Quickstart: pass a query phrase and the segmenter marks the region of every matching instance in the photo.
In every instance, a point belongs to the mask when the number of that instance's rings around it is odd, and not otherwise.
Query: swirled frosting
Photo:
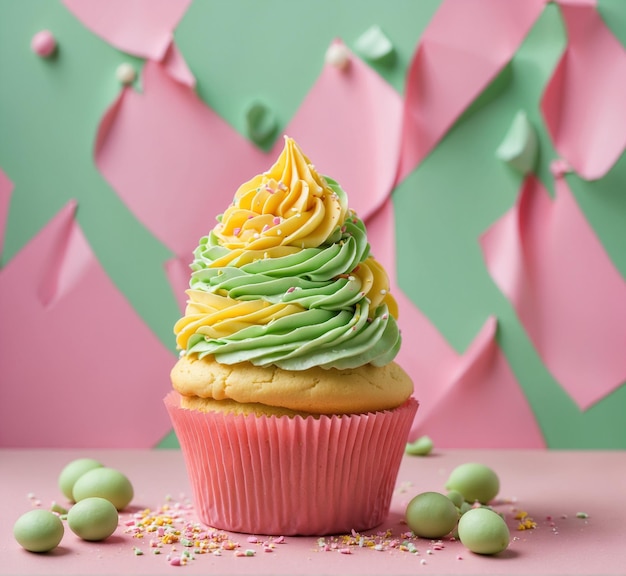
[[[212,354],[219,363],[231,364],[246,361],[258,366],[274,365],[287,370],[304,370],[314,366],[343,369],[370,364],[381,366],[392,361],[400,348],[400,336],[396,321],[398,307],[389,292],[389,282],[385,269],[371,256],[365,225],[348,206],[346,194],[335,180],[320,175],[292,138],[285,138],[284,150],[269,171],[255,177],[241,186],[209,235],[202,238],[195,250],[186,313],[174,326],[178,347],[186,353],[202,357]]]

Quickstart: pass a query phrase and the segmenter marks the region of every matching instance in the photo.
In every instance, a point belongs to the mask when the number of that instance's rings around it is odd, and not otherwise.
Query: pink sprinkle
[[[457,555],[457,560],[461,560],[464,558],[460,555]]]
[[[258,539],[254,536],[249,536],[247,539],[248,542],[251,543],[258,543]]]
[[[273,551],[272,547],[267,545],[265,546],[264,547],[264,552],[268,553],[272,553]]]
[[[124,522],[125,527],[126,526],[135,526],[135,521],[133,520],[128,520]]]
[[[295,287],[290,287],[287,291],[287,293],[291,293],[295,291]]]
[[[274,540],[274,543],[280,544],[285,543],[285,538],[284,536],[280,536]]]
[[[281,223],[281,218],[279,217],[274,217],[273,222],[273,224],[277,225]]]
[[[351,548],[342,548],[338,551],[342,554],[350,554],[352,553],[350,549]]]
[[[267,224],[263,226],[262,231],[262,232],[266,232],[269,228],[269,224],[268,226]]]
[[[172,557],[169,563],[173,566],[181,566],[181,559],[179,556],[175,556],[173,557]]]

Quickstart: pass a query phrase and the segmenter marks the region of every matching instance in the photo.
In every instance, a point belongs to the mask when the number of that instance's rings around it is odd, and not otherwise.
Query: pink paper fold
[[[90,30],[121,51],[141,57],[159,61],[163,59],[172,41],[172,33],[190,5],[192,0],[107,0],[103,2],[88,0],[62,0],[66,8]]]
[[[396,182],[400,182],[408,174],[427,156],[462,113],[507,64],[544,8],[545,0],[529,0],[510,2],[498,0],[444,0],[423,34],[409,68],[406,86],[401,152]]]
[[[584,411],[626,381],[626,356],[623,351],[626,340],[626,283],[614,266],[577,204],[562,175],[556,179],[554,201],[536,178],[530,177],[524,182],[517,204],[482,236],[481,243],[488,270],[496,283],[511,302],[538,352],[553,376]]]
[[[389,199],[382,209],[366,222],[373,254],[385,267],[390,275],[392,293],[398,302],[400,327],[403,341],[397,360],[413,379],[415,397],[420,401],[420,408],[408,438],[412,441],[422,435],[430,435],[438,448],[545,448],[545,441],[532,410],[496,341],[497,324],[495,318],[488,318],[474,340],[463,354],[457,353],[419,308],[407,297],[397,282],[395,271],[396,266],[393,204]],[[511,410],[515,411],[515,425],[511,425]]]
[[[541,110],[554,145],[558,152],[582,177],[590,180],[600,178],[606,174],[622,154],[626,145],[626,51],[607,26],[598,12],[594,1],[576,2],[564,0],[559,2],[569,42],[547,86],[541,102]]]
[[[74,218],[76,203],[70,201],[0,272],[0,363],[3,379],[0,388],[0,445],[7,447],[100,447],[151,448],[168,433],[170,425],[160,399],[170,387],[168,375],[175,359],[141,320],[101,267]]]
[[[206,524],[216,528],[245,533],[273,535],[321,535],[370,529],[382,523],[387,516],[410,425],[417,409],[417,403],[413,398],[395,410],[356,415],[308,417],[259,417],[187,410],[180,407],[180,395],[171,391],[165,402],[184,455],[199,517]]]
[[[303,150],[321,172],[337,180],[348,194],[350,205],[364,220],[377,210],[390,195],[394,182],[402,123],[402,100],[399,94],[369,66],[349,52],[351,62],[347,68],[341,70],[328,62],[284,132],[295,139]],[[282,149],[283,143],[280,138],[273,147],[272,156],[276,157]]]
[[[127,87],[102,119],[96,141],[95,162],[105,178],[139,220],[178,257],[189,257],[201,237],[207,234],[215,224],[215,217],[229,205],[239,185],[269,167],[266,155],[240,135],[200,100],[191,88],[174,80],[162,64],[147,61],[143,69],[141,94]]]

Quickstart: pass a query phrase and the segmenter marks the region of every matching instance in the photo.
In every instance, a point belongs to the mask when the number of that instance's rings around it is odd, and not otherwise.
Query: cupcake
[[[397,324],[397,306],[390,292],[387,273],[371,255],[365,225],[348,206],[346,194],[335,180],[320,175],[294,141],[286,137],[284,149],[271,169],[240,186],[232,202],[194,252],[186,312],[173,328],[181,355],[171,373],[173,391],[164,399],[183,453],[199,518],[207,525],[224,530],[267,535],[322,535],[374,528],[386,519],[406,441],[417,407],[411,379],[394,360],[402,342]]]

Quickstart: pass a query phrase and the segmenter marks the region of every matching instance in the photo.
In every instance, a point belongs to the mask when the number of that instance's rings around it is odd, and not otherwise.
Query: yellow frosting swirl
[[[196,250],[186,312],[174,327],[179,348],[201,357],[211,353],[219,362],[230,363],[247,361],[264,366],[275,364],[286,369],[299,370],[314,366],[348,368],[365,364],[384,365],[392,360],[400,346],[400,335],[395,319],[398,313],[396,302],[389,292],[389,280],[384,268],[371,256],[365,226],[354,211],[348,209],[346,194],[333,179],[320,175],[293,140],[286,137],[284,149],[271,169],[238,187],[232,203],[218,219],[218,223]]]
[[[226,258],[214,264],[218,266],[226,265],[231,260],[241,255],[242,251],[261,251],[271,258],[285,255],[301,249],[320,246],[346,218],[347,205],[317,172],[292,138],[285,138],[285,146],[279,158],[269,171],[256,176],[238,188],[233,203],[224,213],[214,232],[222,246],[232,251]]]

